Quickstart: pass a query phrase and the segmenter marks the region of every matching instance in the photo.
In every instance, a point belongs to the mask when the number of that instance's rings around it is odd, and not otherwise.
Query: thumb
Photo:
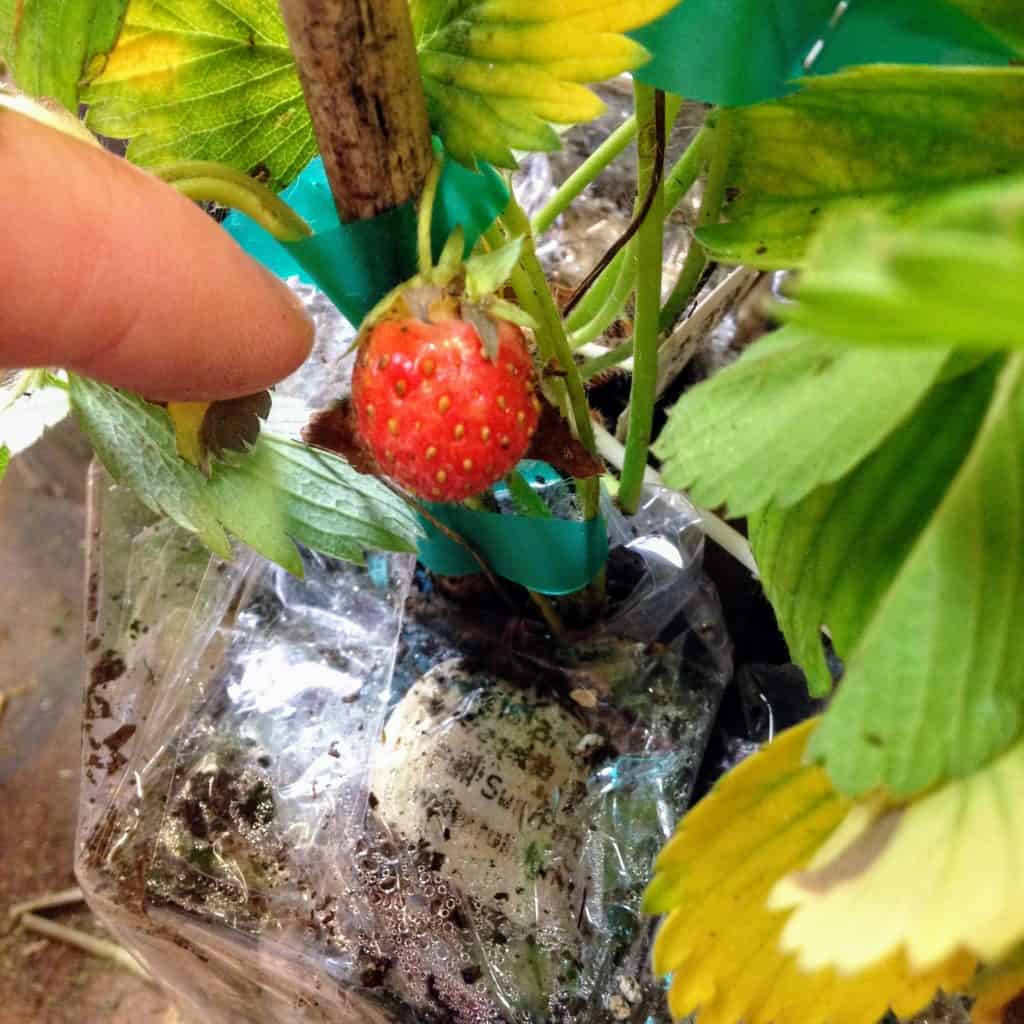
[[[170,187],[116,157],[22,115],[0,108],[0,230],[0,368],[50,366],[70,368],[138,392],[151,399],[207,400],[240,396],[265,388],[293,371],[309,354],[314,328],[287,287],[245,254],[205,213]]]

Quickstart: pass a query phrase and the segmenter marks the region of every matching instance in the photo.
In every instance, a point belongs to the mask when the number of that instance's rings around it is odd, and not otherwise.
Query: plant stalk
[[[565,320],[574,337],[590,340],[599,336],[620,314],[632,290],[632,275],[635,270],[635,261],[620,253],[602,273]],[[709,133],[707,128],[702,127],[691,141],[686,150],[668,173],[665,180],[663,213],[667,217],[691,188],[702,170]],[[623,269],[623,262],[630,275],[630,287],[623,292],[618,290],[616,297],[621,300],[617,308],[609,304],[609,295],[618,282],[618,272]],[[599,330],[594,331],[602,320],[606,325]]]
[[[566,633],[564,624],[553,603],[546,596],[534,591],[528,590],[529,596],[534,604],[540,612],[550,630],[555,637],[563,638]]]
[[[615,261],[609,265],[609,272],[618,267],[618,273],[605,300],[588,321],[570,334],[570,343],[574,350],[595,340],[605,333],[609,328],[621,315],[634,288],[636,277],[636,239],[615,257]]]
[[[656,200],[661,194],[667,133],[665,115],[665,92],[657,91],[658,122],[657,141],[660,156],[655,162],[655,173],[646,179],[645,190],[637,192],[637,202],[633,217],[626,229],[614,242],[575,290],[564,306],[564,315],[569,316],[587,292],[611,264],[621,250],[625,249],[636,236],[642,224],[647,220]],[[640,136],[638,143],[638,164],[644,160],[641,150],[644,144],[642,138],[644,124],[637,113]]]
[[[562,212],[625,150],[635,137],[637,128],[636,114],[629,117],[604,140],[601,144],[563,183],[544,207],[534,216],[532,224],[535,235],[539,235],[548,229]],[[669,94],[666,98],[666,123],[672,125],[683,103],[681,97]]]
[[[620,483],[619,503],[626,514],[634,514],[640,500],[652,431],[657,380],[659,321],[663,256],[663,190],[660,182],[664,157],[666,128],[663,94],[637,81],[635,89],[638,130],[638,195],[646,195],[653,186],[655,195],[639,228],[636,240],[636,310],[633,341],[634,365],[631,393],[628,439]]]
[[[278,0],[337,210],[343,222],[368,219],[417,197],[434,159],[408,0]]]
[[[234,168],[211,161],[179,161],[155,167],[151,173],[194,201],[211,202],[240,211],[252,219],[276,239],[283,242],[296,242],[313,234],[309,224],[275,193],[259,182]]]
[[[629,340],[601,355],[583,361],[580,366],[581,375],[585,382],[590,380],[599,374],[614,367],[631,358],[634,354],[634,339]]]
[[[714,541],[755,576],[759,576],[758,567],[748,540],[724,520],[710,511],[697,506],[693,506],[699,516],[701,528],[705,535]],[[624,462],[625,450],[623,445],[604,427],[597,425],[595,431],[599,452],[604,459],[617,468],[621,468]],[[646,467],[644,475],[647,483],[659,486],[664,486],[660,476],[652,467]]]
[[[532,308],[540,326],[540,333],[545,336],[548,348],[564,372],[578,438],[590,452],[594,453],[594,438],[587,400],[562,320],[536,253],[528,219],[518,203],[512,198],[503,217],[511,237],[523,237],[520,265],[529,285],[525,304],[522,296],[516,295],[528,311]]]
[[[50,893],[22,902],[11,907],[8,912],[8,919],[16,922],[22,915],[39,911],[59,908],[70,905],[84,902],[84,896],[82,890],[76,886],[70,888]]]
[[[536,236],[548,229],[561,214],[628,146],[636,135],[636,116],[631,115],[603,141],[599,147],[567,178],[541,210],[533,217],[532,226]]]
[[[560,312],[552,295],[537,255],[529,219],[513,196],[502,218],[509,236],[523,238],[520,260],[510,280],[520,303],[538,322],[538,346],[544,359],[554,357],[562,370],[576,436],[589,452],[596,453],[593,424],[585,391]],[[600,492],[599,479],[595,477],[576,480],[577,490],[581,497],[584,519],[594,519],[599,512]]]
[[[419,201],[417,228],[418,271],[422,275],[426,275],[433,267],[433,255],[431,229],[432,225],[432,216],[443,164],[443,154],[435,158],[428,174]]]
[[[719,108],[712,132],[710,161],[705,189],[697,223],[697,229],[717,223],[722,209],[731,157],[735,117],[729,108]],[[691,244],[678,279],[662,310],[660,318],[660,329],[664,332],[670,330],[693,298],[707,263],[707,253],[695,236]]]

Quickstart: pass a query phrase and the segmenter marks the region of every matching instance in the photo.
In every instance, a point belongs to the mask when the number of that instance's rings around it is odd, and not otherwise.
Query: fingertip
[[[273,290],[282,308],[280,336],[272,364],[266,370],[273,378],[269,383],[276,383],[297,370],[309,358],[315,339],[315,324],[298,294],[283,281],[262,265],[245,254],[245,258],[252,261],[269,289]]]
[[[0,366],[61,365],[157,400],[208,400],[237,397],[267,388],[296,370],[310,354],[315,327],[291,289],[243,251],[233,239],[198,207],[166,184],[116,158],[21,117],[0,149],[0,176],[18,183],[18,199],[0,203],[9,230],[7,243],[0,247],[0,275],[18,286],[0,290]]]

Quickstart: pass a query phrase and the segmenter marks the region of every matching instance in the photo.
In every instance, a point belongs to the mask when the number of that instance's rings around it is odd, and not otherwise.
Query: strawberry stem
[[[540,612],[552,633],[557,637],[562,638],[565,634],[565,628],[561,618],[549,598],[530,589],[528,592],[531,599]]]
[[[631,115],[605,139],[603,143],[570,175],[541,210],[534,217],[532,223],[535,234],[540,234],[547,230],[568,206],[624,151],[636,135],[636,115]]]
[[[528,217],[513,196],[502,218],[509,236],[523,238],[520,260],[510,280],[521,304],[538,322],[537,338],[542,357],[547,360],[552,354],[563,371],[576,437],[590,453],[595,453],[595,440],[589,406],[583,382],[569,342],[565,326],[536,253],[532,231]],[[576,480],[577,491],[582,501],[584,519],[594,519],[599,513],[600,490],[597,477]]]
[[[443,153],[436,155],[425,182],[419,202],[417,228],[417,244],[419,273],[426,278],[433,266],[432,232],[432,217],[444,158]]]
[[[548,229],[566,208],[626,149],[636,136],[637,123],[635,114],[629,117],[604,140],[601,144],[563,183],[547,203],[534,217],[532,223],[535,235],[539,235]],[[669,94],[666,98],[666,123],[671,124],[675,119],[682,104],[682,97]]]
[[[214,202],[222,206],[238,210],[248,216],[279,241],[293,243],[310,236],[313,232],[307,222],[286,203],[264,185],[236,169],[212,161],[179,161],[154,168],[152,173],[184,195],[197,202]]]
[[[732,111],[722,107],[718,112],[712,131],[709,168],[697,224],[698,229],[716,223],[719,219],[724,199],[726,179],[730,164],[734,118]],[[706,251],[694,236],[678,279],[662,310],[660,317],[660,326],[663,331],[670,330],[691,301],[698,286],[707,263]]]
[[[514,275],[512,282],[521,303],[535,316],[540,326],[539,337],[543,338],[542,353],[547,349],[558,362],[564,373],[578,438],[588,451],[594,452],[594,436],[585,392],[562,319],[537,256],[528,218],[516,200],[512,197],[503,216],[507,229],[512,237],[522,236],[524,240],[519,265],[525,275],[529,290],[522,295],[516,287],[518,278]]]
[[[640,500],[652,431],[657,381],[659,322],[663,253],[662,187],[661,183],[666,131],[663,93],[636,81],[635,91],[638,126],[638,196],[654,196],[642,205],[638,202],[638,216],[642,217],[636,238],[636,304],[634,334],[634,368],[631,391],[628,438],[618,499],[625,514],[634,514]]]
[[[630,296],[635,278],[635,257],[621,251],[601,273],[566,320],[574,348],[598,337],[620,314]],[[703,167],[709,130],[703,126],[690,142],[686,150],[665,177],[663,215],[668,218],[695,182]],[[626,281],[620,280],[623,273],[627,275]]]

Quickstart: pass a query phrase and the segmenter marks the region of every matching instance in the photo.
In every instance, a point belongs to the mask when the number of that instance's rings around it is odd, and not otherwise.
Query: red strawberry
[[[498,320],[499,346],[496,360],[489,358],[475,326],[458,318],[431,323],[416,319],[383,320],[373,327],[361,347],[353,375],[352,392],[358,430],[383,473],[418,496],[435,501],[456,502],[478,494],[513,469],[526,452],[539,418],[540,404],[536,396],[534,368],[520,328],[506,321]]]

